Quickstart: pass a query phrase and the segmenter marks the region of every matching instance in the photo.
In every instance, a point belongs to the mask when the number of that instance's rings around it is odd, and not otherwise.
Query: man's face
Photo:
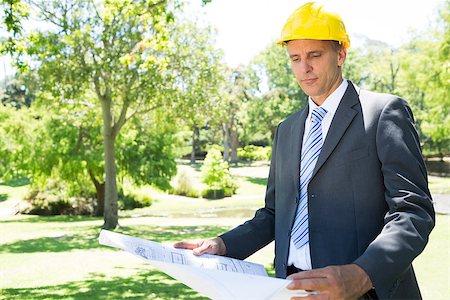
[[[305,93],[311,97],[317,105],[321,105],[325,100],[339,85],[342,79],[341,67],[345,60],[346,54],[346,50],[342,46],[340,51],[333,47],[332,41],[306,40],[292,40],[287,43],[287,50],[291,61],[291,65],[297,81]]]

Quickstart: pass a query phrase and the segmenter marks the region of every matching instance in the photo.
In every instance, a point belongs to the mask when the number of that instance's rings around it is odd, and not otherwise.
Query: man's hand
[[[372,283],[368,275],[362,268],[355,264],[348,264],[350,265],[333,266],[296,273],[289,276],[286,278],[293,281],[286,287],[289,289],[293,289],[314,290],[320,293],[299,298],[294,297],[290,299],[340,299],[357,299],[363,295],[372,288]]]
[[[226,247],[224,241],[220,237],[216,237],[216,238],[204,240],[184,241],[175,243],[173,247],[178,248],[191,249],[195,255],[199,255],[207,253],[207,254],[222,255],[226,255]]]

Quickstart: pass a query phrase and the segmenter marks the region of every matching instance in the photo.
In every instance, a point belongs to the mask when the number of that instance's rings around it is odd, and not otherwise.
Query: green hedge
[[[250,145],[248,145],[243,148],[239,148],[238,151],[238,156],[239,160],[244,161],[266,161],[270,160],[271,152],[271,147],[265,147]]]

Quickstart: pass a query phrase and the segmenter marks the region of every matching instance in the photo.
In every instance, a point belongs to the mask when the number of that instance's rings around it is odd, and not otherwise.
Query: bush
[[[222,198],[226,196],[231,196],[235,193],[237,189],[237,185],[232,179],[229,170],[229,166],[227,162],[223,161],[221,153],[217,148],[214,147],[209,150],[202,167],[202,173],[203,181],[208,187],[208,189],[202,192],[202,197],[210,199],[215,199]]]
[[[225,197],[225,193],[224,189],[204,189],[202,193],[202,197],[208,199],[221,199]]]
[[[269,147],[265,147],[250,145],[248,145],[243,148],[239,148],[238,151],[238,156],[239,160],[246,161],[265,161],[270,160],[271,152],[271,148]]]
[[[230,197],[235,194],[238,188],[239,187],[237,183],[233,181],[229,181],[224,188],[224,196],[226,197]]]
[[[88,198],[82,197],[73,197],[66,199],[64,196],[55,194],[50,191],[42,191],[32,190],[25,200],[29,203],[25,207],[21,209],[21,213],[36,215],[87,215],[85,216],[93,215],[94,209],[95,198],[89,197]]]
[[[48,216],[49,215],[58,215],[65,214],[70,208],[70,204],[65,200],[55,195],[48,194],[45,192],[37,192],[30,195],[31,197],[26,199],[30,205],[20,212],[28,214]]]
[[[118,205],[119,209],[124,210],[131,210],[131,209],[147,207],[152,205],[152,201],[150,197],[147,195],[138,194],[130,193],[125,195],[123,191],[121,191],[123,190],[119,191],[118,200]]]
[[[199,194],[197,190],[195,190],[192,186],[191,180],[190,179],[185,171],[181,171],[177,178],[177,184],[175,188],[170,191],[172,194],[190,197],[194,198],[198,198]]]
[[[39,215],[78,215],[93,216],[95,212],[95,206],[97,202],[96,196],[87,194],[75,197],[71,196],[70,188],[66,185],[64,181],[53,179],[49,179],[44,183],[39,186],[33,187],[30,192],[25,198],[26,202],[20,210],[21,213]],[[151,198],[146,195],[129,193],[125,195],[122,189],[119,189],[118,198],[118,205],[119,209],[131,209],[151,206],[152,202]]]
[[[71,215],[77,215],[94,216],[95,206],[97,203],[97,199],[94,197],[87,197],[89,198],[81,197],[72,197],[68,199],[68,201],[71,207],[70,212]]]

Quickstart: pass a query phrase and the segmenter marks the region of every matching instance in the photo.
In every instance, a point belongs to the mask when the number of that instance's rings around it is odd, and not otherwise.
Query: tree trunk
[[[190,163],[193,164],[196,162],[196,156],[197,144],[199,133],[199,127],[196,125],[194,125],[192,135],[192,146],[190,159]]]
[[[222,125],[223,133],[223,150],[224,148],[223,155],[223,160],[228,162],[229,160],[229,132],[228,128],[227,123],[223,123]]]
[[[235,125],[234,128],[231,128],[230,133],[231,154],[231,158],[230,162],[234,164],[237,164],[238,162],[238,156],[237,149],[239,145],[237,129]]]
[[[95,216],[98,217],[102,216],[104,215],[104,211],[105,193],[105,183],[101,183],[96,188],[97,206],[95,212]]]
[[[89,168],[88,172],[93,183],[94,183],[96,190],[96,192],[97,204],[95,208],[94,214],[97,218],[104,215],[104,209],[105,189],[105,184],[104,182],[100,183],[95,177],[93,173]]]
[[[111,101],[103,100],[102,102],[103,124],[104,149],[105,171],[105,190],[104,213],[104,223],[103,228],[110,229],[116,228],[118,224],[118,198],[116,178],[115,151],[115,135],[113,119],[111,111]]]

